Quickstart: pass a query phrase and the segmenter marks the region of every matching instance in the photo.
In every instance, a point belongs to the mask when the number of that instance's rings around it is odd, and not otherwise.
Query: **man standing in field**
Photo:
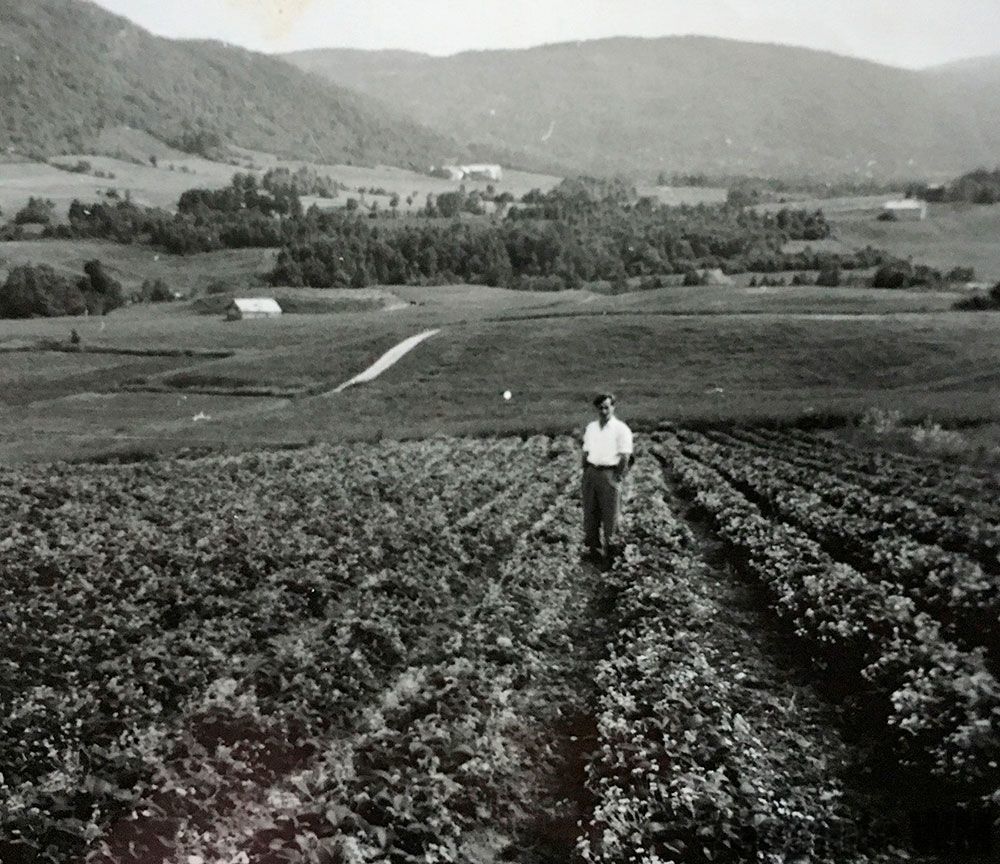
[[[592,400],[599,417],[586,426],[582,449],[583,479],[582,486],[585,557],[591,560],[609,563],[613,557],[620,510],[621,484],[632,462],[633,446],[632,432],[626,424],[615,417],[615,397],[609,393],[602,393]],[[603,554],[600,533],[603,528]]]

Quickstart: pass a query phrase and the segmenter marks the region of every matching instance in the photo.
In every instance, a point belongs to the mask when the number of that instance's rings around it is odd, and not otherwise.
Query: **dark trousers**
[[[585,544],[591,550],[601,551],[600,529],[603,529],[604,549],[611,550],[617,532],[620,507],[620,485],[614,468],[598,468],[588,464],[584,469],[582,487],[583,513]]]

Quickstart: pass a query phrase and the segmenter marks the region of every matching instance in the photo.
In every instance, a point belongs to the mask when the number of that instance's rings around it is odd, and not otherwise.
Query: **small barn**
[[[282,310],[278,303],[272,298],[234,298],[226,311],[226,320],[240,320],[278,317],[282,314]]]
[[[882,210],[883,214],[891,214],[892,217],[899,221],[910,220],[918,221],[926,218],[927,206],[925,202],[917,199],[904,199],[887,201],[883,206]]]

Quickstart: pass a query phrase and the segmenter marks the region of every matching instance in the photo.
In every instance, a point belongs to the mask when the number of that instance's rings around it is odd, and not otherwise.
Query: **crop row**
[[[719,644],[710,636],[721,611],[688,529],[674,517],[664,499],[662,474],[656,465],[638,463],[636,503],[627,533],[624,554],[609,576],[617,596],[609,656],[597,667],[599,749],[589,769],[589,782],[597,802],[579,846],[585,860],[604,864],[678,862],[866,861],[864,837],[837,776],[838,760],[829,742],[802,723],[793,697],[786,702],[751,687],[760,671],[749,657],[733,657],[733,642]]]
[[[756,456],[744,449],[728,447],[692,437],[683,445],[685,453],[711,465],[739,488],[775,515],[798,526],[816,540],[836,558],[893,585],[946,627],[949,633],[968,645],[982,645],[994,652],[1000,650],[1000,575],[985,572],[979,563],[963,555],[915,540],[897,525],[859,514],[830,500],[839,498],[837,481],[765,456]]]
[[[355,725],[367,695],[424,648],[437,643],[453,611],[468,604],[473,573],[504,555],[515,537],[544,510],[550,497],[522,482],[561,453],[546,439],[519,442],[394,444],[111,468],[66,466],[3,475],[1,548],[7,561],[0,637],[7,648],[0,663],[0,798],[4,860],[36,850],[41,861],[68,860],[143,796],[159,795],[158,806],[174,807],[155,785],[169,765],[191,766],[203,753],[207,730],[219,726],[221,704],[252,705],[268,736]],[[511,485],[524,490],[505,517],[484,505]],[[455,527],[469,506],[479,509],[482,519]]]
[[[824,460],[833,467],[842,467],[864,478],[876,488],[884,483],[886,493],[896,489],[908,489],[929,505],[941,508],[941,513],[950,514],[950,508],[957,508],[958,512],[949,515],[961,515],[967,512],[980,512],[985,519],[996,513],[996,478],[982,475],[964,466],[935,459],[910,457],[902,453],[856,448],[845,442],[838,442],[813,433],[792,429],[779,432],[758,429],[741,433],[763,441],[764,445],[811,458]]]
[[[783,441],[762,442],[752,433],[743,432],[735,436],[710,432],[712,439],[751,454],[765,455],[785,464],[810,484],[821,481],[818,491],[831,501],[853,512],[893,524],[924,542],[937,544],[947,549],[976,557],[989,569],[1000,573],[1000,511],[990,495],[981,500],[964,495],[943,493],[938,486],[925,487],[926,477],[915,477],[912,472],[896,470],[890,457],[883,454],[867,463],[870,474],[849,467],[850,456],[845,452],[830,451],[826,457],[801,451]]]
[[[768,588],[773,610],[801,639],[827,684],[857,706],[856,721],[875,741],[887,746],[901,765],[917,775],[934,781],[941,797],[966,801],[996,794],[1000,786],[1000,686],[986,666],[981,652],[963,650],[941,636],[939,626],[889,583],[874,582],[847,565],[833,561],[816,543],[795,527],[770,520],[711,467],[684,455],[675,438],[664,439],[660,453],[684,490],[709,517],[717,533],[728,544],[746,571]]]
[[[542,776],[552,771],[551,728],[569,699],[563,674],[574,653],[572,619],[581,617],[590,588],[576,561],[576,458],[557,463],[560,478],[571,472],[573,478],[555,486],[559,493],[552,501],[552,479],[521,484],[532,496],[552,502],[520,535],[503,561],[476,573],[478,598],[461,610],[453,607],[449,631],[395,675],[367,708],[356,732],[320,740],[311,763],[272,784],[265,794],[244,801],[215,820],[209,830],[192,825],[177,834],[179,854],[211,862],[259,861],[267,853],[284,860],[445,862],[476,859],[485,850],[516,849],[530,810],[536,805]]]

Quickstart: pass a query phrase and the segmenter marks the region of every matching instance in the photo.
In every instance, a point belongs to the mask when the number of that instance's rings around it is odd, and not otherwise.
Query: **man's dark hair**
[[[601,393],[596,396],[593,400],[594,407],[599,407],[605,400],[609,400],[613,406],[615,403],[615,396],[611,393]]]

